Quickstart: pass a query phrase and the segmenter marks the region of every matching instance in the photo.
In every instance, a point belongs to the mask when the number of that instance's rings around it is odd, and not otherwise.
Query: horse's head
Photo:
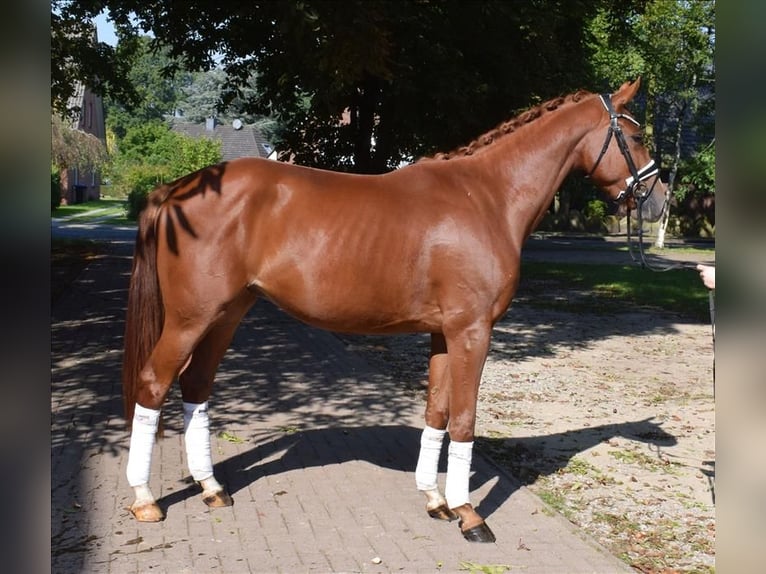
[[[641,217],[647,221],[656,221],[660,219],[666,206],[666,186],[660,181],[658,168],[643,143],[643,133],[639,124],[627,111],[626,105],[633,99],[640,85],[640,79],[632,83],[626,81],[615,94],[599,96],[598,103],[604,120],[583,140],[583,165],[590,178],[605,191],[610,198],[616,201],[623,201],[630,210],[640,210]]]

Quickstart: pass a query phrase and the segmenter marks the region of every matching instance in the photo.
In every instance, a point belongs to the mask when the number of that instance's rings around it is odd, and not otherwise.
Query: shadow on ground
[[[348,427],[344,426],[301,430],[264,430],[249,438],[256,446],[216,464],[215,472],[233,496],[259,480],[291,471],[344,463],[350,461],[363,461],[384,468],[402,472],[413,472],[416,465],[421,429],[405,425]],[[477,503],[477,510],[484,517],[490,517],[521,484],[531,484],[542,474],[552,474],[567,466],[573,457],[606,440],[620,436],[659,447],[675,445],[676,440],[655,423],[647,419],[620,424],[606,425],[522,439],[481,438],[476,441],[482,453],[494,456],[500,461],[512,460],[513,478],[492,463],[484,464],[473,473],[470,485],[472,491],[479,490],[486,483],[499,479],[486,497]],[[200,488],[187,477],[188,487],[165,496],[157,502],[167,512],[170,507],[200,493]],[[539,460],[534,460],[550,443],[559,445],[559,456],[554,460],[548,458],[542,467]],[[446,472],[446,441],[440,462],[440,472]]]

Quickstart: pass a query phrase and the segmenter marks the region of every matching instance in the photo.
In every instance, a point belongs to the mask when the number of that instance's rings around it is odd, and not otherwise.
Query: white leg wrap
[[[212,474],[209,478],[199,481],[200,484],[203,490],[203,495],[220,492],[224,490],[223,486],[217,481]]]
[[[435,429],[426,425],[421,436],[421,445],[415,473],[416,485],[418,490],[428,491],[437,489],[438,464],[442,446],[443,439],[446,433],[446,430]]]
[[[469,495],[469,481],[472,456],[473,441],[469,442],[456,442],[452,441],[449,446],[448,457],[447,477],[446,481],[445,494],[449,508],[453,509],[457,507],[470,502]]]
[[[161,410],[147,409],[136,403],[133,419],[129,453],[126,474],[129,485],[133,487],[146,485],[149,481],[153,448]]]
[[[199,404],[183,402],[184,416],[184,435],[188,466],[193,479],[198,482],[212,478],[213,472],[209,427],[209,419],[207,411],[208,405],[207,401]]]
[[[135,503],[140,504],[138,505],[149,502],[154,502],[155,499],[147,483],[146,484],[133,487],[134,491],[135,499]]]

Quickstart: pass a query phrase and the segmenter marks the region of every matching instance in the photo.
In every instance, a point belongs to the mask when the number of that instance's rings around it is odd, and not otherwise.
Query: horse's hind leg
[[[166,320],[162,333],[139,377],[135,398],[136,402],[134,413],[126,473],[129,485],[134,488],[135,500],[129,509],[138,521],[153,522],[162,520],[164,516],[148,486],[153,449],[162,407],[170,386],[183,365],[187,362],[195,345],[206,329],[207,324],[198,323],[196,329],[182,328],[172,321]]]
[[[448,420],[448,390],[450,379],[446,342],[443,335],[435,332],[431,337],[431,346],[429,366],[429,380],[425,420],[426,424],[421,436],[421,445],[415,475],[417,488],[424,493],[427,499],[426,508],[428,515],[435,519],[452,520],[457,517],[449,508],[446,500],[437,485],[438,465]]]
[[[192,478],[203,488],[202,499],[210,507],[223,507],[232,505],[233,501],[222,485],[216,479],[213,472],[208,412],[208,399],[211,393],[216,371],[242,317],[252,302],[246,302],[243,308],[236,311],[230,311],[225,321],[218,322],[205,336],[194,351],[190,363],[182,372],[179,379],[182,394],[184,414],[184,439],[188,465]]]

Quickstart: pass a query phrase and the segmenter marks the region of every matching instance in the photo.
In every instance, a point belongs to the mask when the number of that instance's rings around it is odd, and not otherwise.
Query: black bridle
[[[640,123],[627,114],[618,114],[614,108],[609,95],[601,94],[600,99],[610,117],[610,123],[606,138],[594,165],[586,177],[591,178],[607,151],[613,135],[631,174],[625,181],[627,187],[619,193],[616,202],[630,197],[634,199],[639,207],[647,200],[653,191],[657,180],[649,189],[644,181],[658,174],[659,170],[654,160],[650,160],[647,164],[640,169],[636,168],[622,129],[619,123],[619,119],[624,119],[640,127]]]
[[[690,266],[685,264],[676,264],[665,266],[659,266],[650,264],[644,251],[643,240],[643,223],[642,208],[644,203],[652,194],[659,177],[656,177],[651,187],[646,186],[645,181],[659,174],[659,169],[653,159],[644,166],[637,170],[619,122],[620,118],[626,120],[640,127],[640,123],[629,115],[616,112],[608,94],[601,94],[600,99],[610,117],[610,123],[606,138],[594,165],[586,177],[591,178],[607,151],[613,136],[616,141],[631,175],[625,181],[626,186],[616,198],[617,202],[632,198],[637,206],[638,233],[639,237],[638,242],[640,257],[634,256],[631,235],[630,203],[626,203],[627,209],[627,243],[629,252],[633,261],[648,269],[661,272]]]

